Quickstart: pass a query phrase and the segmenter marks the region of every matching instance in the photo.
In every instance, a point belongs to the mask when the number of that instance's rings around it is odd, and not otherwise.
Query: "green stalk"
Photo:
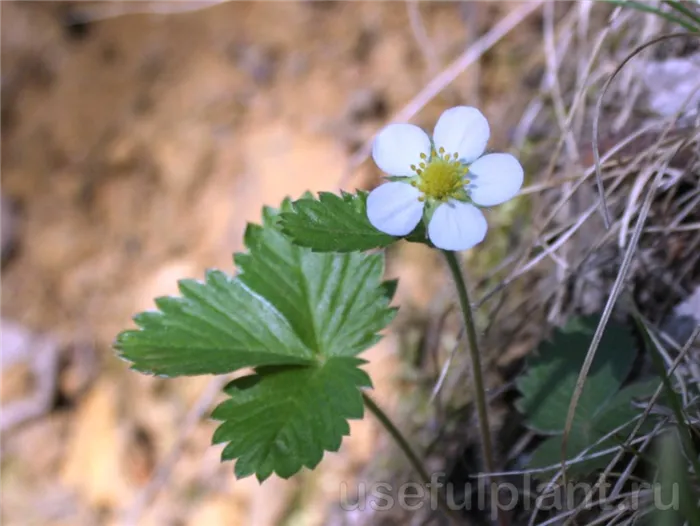
[[[694,31],[700,30],[700,15],[699,15],[690,9],[686,7],[679,1],[666,0],[663,2],[673,9],[682,14],[691,20],[695,25]]]
[[[649,5],[639,1],[631,0],[603,0],[609,3],[620,6],[635,9],[643,12],[655,14],[692,32],[695,32],[699,29],[693,24],[694,20],[688,21],[687,19],[676,16],[653,5]],[[677,6],[671,5],[677,12],[678,10]]]
[[[696,480],[700,477],[700,460],[698,460],[698,453],[692,440],[693,434],[684,411],[682,400],[678,394],[674,389],[668,374],[661,354],[657,346],[647,328],[641,315],[635,307],[633,314],[633,318],[641,332],[645,343],[650,352],[653,365],[656,369],[657,374],[661,379],[672,410],[676,419],[676,423],[679,429],[680,440],[686,456],[691,462]],[[697,519],[700,520],[700,514]]]
[[[388,416],[373,400],[370,396],[363,392],[362,394],[365,406],[374,415],[395,441],[399,447],[406,456],[412,466],[426,485],[432,482],[431,477],[420,458],[413,449],[399,429],[397,428]],[[443,493],[438,490],[437,496],[438,496],[437,502],[439,509],[450,522],[454,526],[458,526],[464,523],[464,519],[458,511],[453,509],[449,506]]]
[[[477,410],[480,431],[483,461],[488,483],[492,482],[492,478],[489,474],[495,472],[493,457],[493,453],[487,407],[486,394],[484,386],[478,340],[474,322],[472,309],[464,276],[461,270],[457,254],[455,252],[443,250],[456,286],[466,331],[468,339],[473,378],[473,395]],[[506,519],[497,505],[497,521],[500,525],[506,524]]]

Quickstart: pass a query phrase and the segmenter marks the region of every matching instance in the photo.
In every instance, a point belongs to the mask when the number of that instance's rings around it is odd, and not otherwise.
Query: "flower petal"
[[[453,200],[439,206],[434,213],[428,227],[428,235],[433,244],[440,249],[456,251],[469,249],[483,241],[487,231],[487,222],[482,212],[476,207],[468,203]]]
[[[388,182],[371,191],[367,199],[367,215],[370,222],[377,230],[395,236],[403,236],[408,234],[418,225],[423,213],[424,203],[418,200],[420,192],[408,183],[396,182]]]
[[[484,153],[490,134],[490,130],[488,122],[484,115],[475,107],[459,106],[444,111],[436,124],[433,137],[436,149],[444,148],[446,152],[450,154],[457,153],[460,160],[466,163],[471,163]]]
[[[522,166],[516,158],[509,154],[497,153],[483,156],[470,165],[468,178],[471,180],[470,195],[473,202],[481,206],[492,206],[500,204],[513,198],[522,186],[524,174]]]
[[[390,124],[380,131],[373,143],[372,155],[375,162],[382,171],[392,176],[411,176],[416,175],[409,166],[418,165],[422,160],[419,155],[423,153],[429,156],[431,148],[430,137],[420,128],[411,124]]]

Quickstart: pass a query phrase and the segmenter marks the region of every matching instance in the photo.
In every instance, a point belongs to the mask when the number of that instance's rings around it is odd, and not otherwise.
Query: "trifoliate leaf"
[[[249,225],[245,235],[246,253],[233,256],[240,272],[233,278],[218,270],[208,271],[204,282],[185,280],[180,282],[181,297],[157,298],[158,311],[137,314],[134,318],[139,329],[120,333],[114,347],[139,371],[168,376],[230,373],[245,367],[256,367],[255,374],[233,381],[226,390],[230,398],[216,409],[214,417],[223,421],[214,438],[216,442],[227,442],[222,459],[237,459],[236,472],[240,477],[255,473],[261,481],[274,472],[286,478],[305,466],[314,467],[326,451],[336,451],[348,431],[347,419],[362,417],[362,400],[359,388],[371,385],[367,376],[358,366],[364,362],[354,357],[380,339],[377,333],[392,320],[396,310],[388,306],[397,283],[382,281],[383,255],[319,253],[295,245],[280,232],[278,212],[270,208],[263,210],[263,225]],[[288,200],[280,207],[287,213],[293,209]]]
[[[239,478],[254,474],[261,482],[274,473],[283,478],[287,478],[299,471],[303,466],[313,469],[321,459],[324,451],[338,451],[343,436],[350,434],[347,419],[363,417],[363,403],[359,387],[370,387],[370,380],[365,372],[356,367],[364,361],[349,357],[332,357],[311,367],[290,366],[259,368],[255,374],[234,380],[224,389],[230,398],[219,405],[211,416],[223,422],[214,434],[213,443],[227,443],[222,454],[223,459],[236,459],[235,472]]]
[[[291,211],[282,212],[282,230],[298,245],[308,247],[317,252],[339,252],[360,251],[387,247],[401,238],[386,234],[374,228],[367,217],[367,192],[358,191],[355,195],[343,192],[339,195],[325,192],[319,193],[318,199],[305,197],[294,202]],[[406,239],[417,242],[428,243],[422,221],[415,230]]]
[[[573,320],[567,327],[555,333],[553,339],[542,344],[537,354],[530,359],[526,373],[518,379],[517,386],[523,396],[517,403],[517,407],[526,417],[526,425],[539,433],[550,434],[563,432],[570,402],[578,376],[598,321],[597,316]],[[634,341],[624,326],[610,322],[602,338],[576,410],[575,420],[589,421],[597,412],[618,390],[629,373],[636,353]]]

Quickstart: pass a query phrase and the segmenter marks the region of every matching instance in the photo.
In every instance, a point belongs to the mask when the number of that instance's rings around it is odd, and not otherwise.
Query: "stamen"
[[[461,199],[465,192],[465,184],[464,177],[468,171],[468,167],[458,161],[458,153],[447,153],[444,147],[439,147],[439,155],[433,146],[431,150],[431,157],[425,162],[419,163],[419,167],[415,170],[419,177],[416,186],[421,193],[421,201],[431,199],[441,203],[447,202],[453,198]]]
[[[410,168],[412,171],[416,171],[416,165],[414,164],[412,164],[411,163]]]
[[[427,158],[427,157],[425,153],[421,153],[420,156],[421,159],[426,160]]]

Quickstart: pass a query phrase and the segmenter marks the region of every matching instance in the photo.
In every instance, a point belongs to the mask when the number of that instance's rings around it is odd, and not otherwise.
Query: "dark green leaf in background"
[[[633,405],[635,401],[651,397],[659,384],[658,380],[638,382],[619,389],[629,374],[636,355],[635,341],[625,326],[610,321],[606,329],[598,349],[577,408],[567,445],[568,459],[574,459],[586,449],[586,456],[620,445],[626,439],[642,409]],[[554,466],[553,470],[558,469],[561,458],[562,436],[570,403],[578,375],[599,320],[596,316],[572,319],[564,328],[556,331],[552,339],[542,344],[535,355],[529,360],[527,370],[516,382],[522,396],[516,405],[525,417],[526,426],[539,433],[553,435],[536,448],[528,462],[530,469]],[[572,475],[585,474],[605,466],[612,457],[612,453],[573,464],[567,471]],[[643,431],[648,430],[653,422],[644,423]],[[602,438],[613,433],[609,438]]]
[[[575,420],[567,443],[568,459],[574,459],[586,449],[585,458],[622,444],[637,423],[635,417],[642,413],[643,409],[634,406],[633,402],[651,397],[659,384],[657,379],[632,384],[618,392],[614,397],[600,407],[596,414],[590,418],[583,418]],[[555,466],[552,471],[558,470],[561,457],[562,433],[548,438],[535,449],[528,463],[529,468],[543,468],[547,466]],[[576,462],[567,468],[567,473],[572,476],[585,475],[606,466],[615,453],[611,452],[603,455]],[[650,418],[640,428],[641,434],[651,430],[654,423]],[[603,439],[615,429],[619,430],[610,437]]]
[[[527,426],[540,433],[551,434],[563,432],[570,402],[578,376],[598,321],[598,317],[574,318],[564,329],[556,331],[552,339],[544,342],[528,362],[527,371],[517,381],[517,386],[523,396],[517,403],[517,407],[527,418]],[[598,349],[577,408],[575,419],[590,419],[618,390],[630,371],[636,354],[635,344],[629,332],[624,326],[611,322],[607,326]]]

